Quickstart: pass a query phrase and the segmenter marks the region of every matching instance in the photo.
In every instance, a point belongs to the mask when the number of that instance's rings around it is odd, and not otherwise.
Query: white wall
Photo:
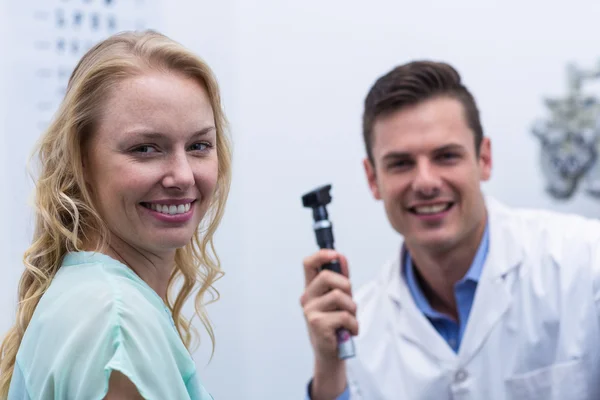
[[[25,244],[17,239],[28,215],[22,206],[26,200],[20,196],[24,180],[15,178],[23,168],[23,162],[16,162],[12,156],[21,152],[25,148],[19,143],[19,138],[25,138],[22,132],[8,131],[9,105],[14,99],[7,95],[10,90],[11,78],[9,74],[13,60],[11,56],[10,37],[8,30],[9,15],[7,12],[8,4],[0,0],[0,52],[3,56],[0,61],[0,182],[2,183],[0,191],[0,208],[3,212],[3,217],[0,223],[0,249],[2,256],[2,277],[0,281],[0,336],[8,329],[14,320],[17,286],[19,275],[19,268],[14,264],[20,257],[17,247]]]
[[[600,58],[597,22],[600,4],[593,1],[574,0],[567,5],[537,1],[482,2],[467,0],[424,2],[312,0],[302,2],[222,0],[218,1],[176,0],[165,9],[164,32],[187,45],[208,61],[219,77],[235,143],[235,166],[232,196],[217,243],[227,275],[217,285],[223,298],[208,310],[216,327],[217,345],[215,356],[209,365],[206,345],[195,355],[205,383],[217,400],[238,398],[269,400],[301,398],[311,372],[312,356],[299,303],[303,285],[301,259],[316,249],[310,211],[301,207],[300,195],[318,185],[332,182],[333,202],[329,208],[339,249],[349,257],[353,284],[359,287],[395,251],[398,238],[386,221],[381,204],[370,199],[360,162],[364,154],[360,128],[363,97],[374,80],[394,66],[418,57],[445,60],[457,66],[479,103],[484,129],[493,141],[494,168],[492,181],[484,186],[486,191],[513,205],[538,206],[600,217],[599,203],[582,196],[560,204],[545,195],[538,163],[539,145],[529,132],[532,121],[544,113],[541,96],[563,94],[566,89],[565,62],[574,61],[592,65]],[[12,287],[0,282],[0,307],[9,303]],[[2,235],[14,234],[2,224]],[[16,223],[9,229],[21,229]],[[0,327],[7,326],[3,317]]]
[[[8,200],[9,196],[7,188],[10,188],[8,177],[8,162],[7,158],[8,152],[6,144],[6,135],[5,126],[7,97],[1,94],[6,92],[6,84],[5,63],[0,61],[0,180],[4,189],[0,191],[0,210],[5,210],[5,217],[2,223],[0,223],[0,253],[6,256],[10,250],[10,238],[7,217],[7,211],[10,204]],[[3,278],[0,282],[0,333],[5,332],[9,328],[10,319],[12,315],[10,311],[14,302],[11,296],[13,290],[7,290],[13,286],[14,269],[5,264],[3,264],[2,273]],[[0,0],[0,54],[7,54],[6,29],[5,17],[6,19],[5,4]]]

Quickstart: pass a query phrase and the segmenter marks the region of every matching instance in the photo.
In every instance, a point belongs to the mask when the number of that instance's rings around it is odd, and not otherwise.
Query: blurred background
[[[201,347],[194,355],[206,387],[216,399],[302,399],[312,368],[312,354],[299,302],[303,287],[302,258],[316,250],[310,210],[302,208],[301,195],[317,186],[331,182],[333,201],[329,207],[338,249],[348,256],[355,289],[371,277],[398,249],[398,236],[389,226],[381,203],[372,200],[361,166],[364,153],[361,132],[362,101],[373,81],[393,67],[417,58],[447,61],[457,68],[478,102],[485,132],[492,140],[494,166],[491,181],[484,185],[485,192],[513,206],[540,207],[600,218],[600,201],[580,186],[562,198],[553,197],[546,188],[554,175],[542,166],[547,164],[559,170],[576,169],[592,152],[595,139],[583,146],[559,145],[560,157],[551,158],[532,131],[535,121],[552,117],[545,98],[565,99],[577,95],[566,66],[592,71],[600,65],[599,27],[600,3],[592,0],[572,0],[568,2],[528,1],[372,1],[178,0],[0,0],[0,209],[4,210],[0,228],[1,273],[0,282],[0,335],[8,329],[14,318],[17,282],[22,269],[21,257],[32,235],[31,198],[33,185],[25,169],[34,144],[60,102],[69,74],[79,58],[95,42],[119,30],[154,28],[185,44],[208,62],[219,79],[234,142],[234,179],[226,216],[215,241],[227,275],[216,284],[222,298],[208,309],[218,337],[214,357],[210,361],[210,342],[204,333]],[[583,90],[591,96],[600,95],[592,82]]]

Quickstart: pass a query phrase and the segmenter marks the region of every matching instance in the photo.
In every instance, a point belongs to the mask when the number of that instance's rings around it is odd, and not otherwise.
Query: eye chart
[[[8,21],[11,25],[12,42],[10,46],[15,53],[11,60],[9,92],[13,98],[9,104],[9,108],[16,107],[10,115],[25,123],[21,128],[28,130],[27,135],[38,135],[48,125],[64,95],[69,77],[76,64],[88,49],[101,40],[112,34],[125,30],[159,29],[161,0],[8,0],[7,11]]]

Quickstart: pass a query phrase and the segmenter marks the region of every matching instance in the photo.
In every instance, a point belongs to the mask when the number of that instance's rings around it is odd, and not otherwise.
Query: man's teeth
[[[163,205],[151,203],[147,203],[150,209],[165,214],[173,215],[177,214],[181,214],[185,213],[189,211],[191,207],[191,203],[176,205]]]
[[[443,211],[449,207],[448,203],[444,204],[425,206],[415,207],[415,210],[417,214],[433,214],[438,213]]]

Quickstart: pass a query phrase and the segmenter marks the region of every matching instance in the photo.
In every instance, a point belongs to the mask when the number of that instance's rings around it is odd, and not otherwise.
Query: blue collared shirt
[[[409,290],[418,308],[428,319],[441,336],[446,340],[448,344],[456,353],[459,349],[472,306],[476,290],[483,268],[487,254],[489,245],[489,228],[486,226],[485,232],[473,261],[469,269],[463,278],[455,284],[454,290],[458,313],[458,322],[453,320],[448,316],[433,309],[424,294],[417,280],[411,258],[407,250],[404,262],[404,273]]]

